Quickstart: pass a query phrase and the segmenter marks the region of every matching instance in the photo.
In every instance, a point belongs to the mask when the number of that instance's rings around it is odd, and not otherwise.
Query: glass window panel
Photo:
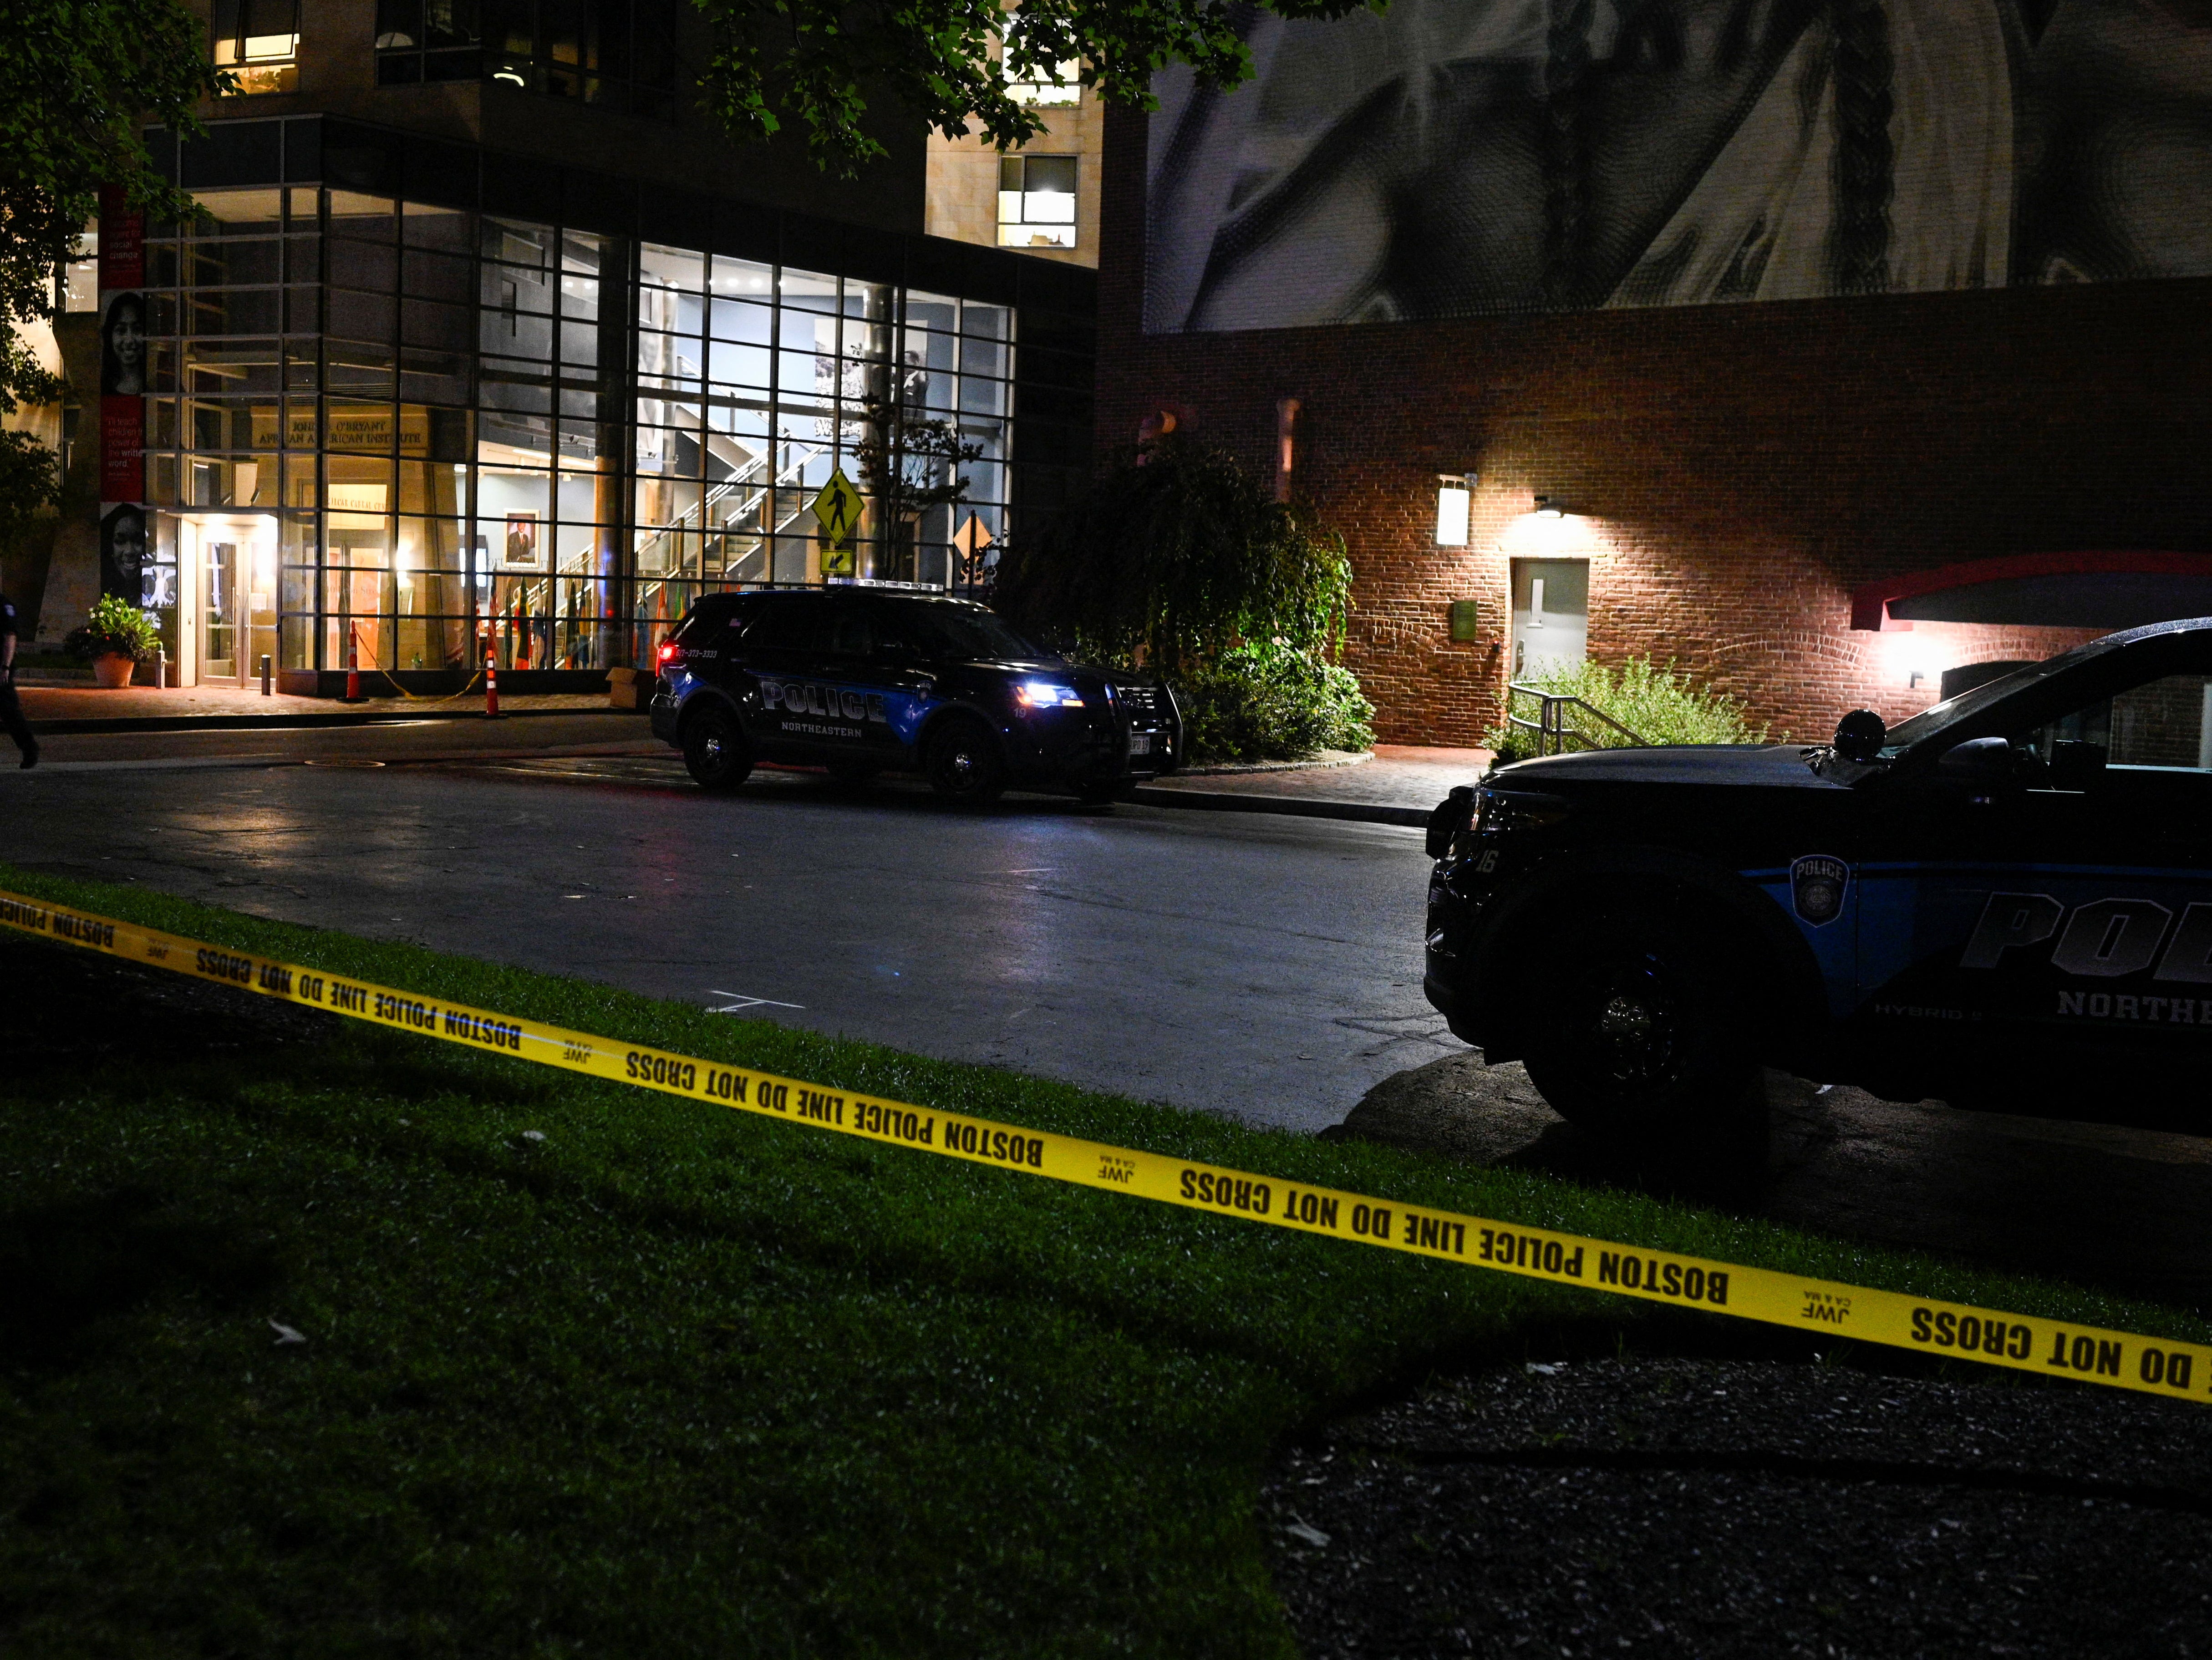
[[[193,256],[188,267],[195,287],[245,286],[274,283],[282,280],[283,240],[271,236],[198,243],[193,246]]]
[[[321,255],[322,240],[319,234],[309,234],[288,236],[284,241],[284,261],[285,280],[296,283],[311,283],[321,280]]]
[[[387,459],[329,453],[324,458],[327,523],[335,527],[383,531],[385,517],[392,507],[396,463]],[[375,544],[380,550],[384,545],[380,538]]]
[[[786,268],[781,271],[779,289],[784,305],[802,310],[818,312],[836,312],[840,307],[839,282],[836,277]]]
[[[772,369],[771,355],[764,345],[745,344],[717,340],[709,344],[709,380],[717,384],[766,389],[769,386]]]
[[[542,466],[550,465],[553,448],[552,423],[548,417],[488,409],[479,412],[479,458],[488,462]]]
[[[464,210],[410,203],[404,205],[401,225],[403,241],[410,247],[441,250],[465,254],[472,249],[474,242],[472,216]]]
[[[320,473],[318,458],[313,453],[292,453],[283,458],[283,502],[286,508],[296,510],[312,510],[319,505],[320,499]]]
[[[740,298],[756,298],[764,302],[772,298],[775,289],[775,269],[768,265],[720,255],[712,261],[711,287],[714,295]]]
[[[563,273],[559,284],[560,311],[564,319],[595,323],[599,315],[600,284],[595,277]]]
[[[640,281],[647,285],[690,291],[702,290],[705,278],[705,257],[702,252],[651,243],[641,243],[639,250]]]
[[[552,318],[515,309],[480,311],[477,332],[482,350],[512,358],[527,358],[542,364],[551,361],[554,329]]]
[[[286,290],[284,313],[284,332],[304,334],[320,332],[323,324],[320,305],[323,290],[319,287],[301,287]]]
[[[267,233],[280,227],[283,216],[283,192],[280,188],[198,191],[191,193],[200,213],[186,228],[188,234],[197,236]]]
[[[374,45],[380,50],[421,46],[424,40],[422,0],[377,0]]]
[[[373,242],[389,242],[395,240],[398,222],[397,204],[392,199],[334,189],[328,193],[326,225],[331,234]]]
[[[453,514],[463,512],[466,507],[466,465],[447,462],[404,459],[398,464],[397,508],[403,513]]]
[[[928,329],[949,332],[957,331],[959,301],[954,297],[910,290],[904,296],[903,319],[908,329]]]
[[[743,343],[766,343],[773,337],[774,313],[765,303],[718,298],[712,301],[709,332],[714,338]]]
[[[555,234],[551,227],[486,216],[481,221],[481,252],[486,258],[542,271],[550,270]]]
[[[417,300],[410,301],[401,313],[403,344],[449,352],[464,352],[471,347],[472,313],[468,307]]]
[[[569,321],[565,319],[559,325],[561,359],[566,363],[588,368],[597,365],[599,331],[596,321]]]
[[[541,268],[488,261],[481,265],[478,288],[480,302],[488,308],[505,312],[520,312],[549,315],[554,311],[556,291],[552,273]]]
[[[994,341],[970,337],[963,340],[960,350],[960,368],[965,376],[1005,378],[1009,366],[1009,353],[1005,346]]]
[[[388,294],[371,294],[333,288],[325,295],[328,332],[354,340],[389,342],[397,326],[397,301]]]
[[[395,429],[393,406],[388,404],[348,400],[332,398],[325,401],[325,447],[333,451],[389,453],[394,445]]]
[[[432,249],[410,247],[401,258],[402,289],[409,295],[458,303],[469,303],[477,293],[475,263],[465,252],[456,253]]]
[[[972,338],[985,338],[1005,341],[1011,338],[1012,308],[974,301],[964,301],[962,307],[961,331]]]

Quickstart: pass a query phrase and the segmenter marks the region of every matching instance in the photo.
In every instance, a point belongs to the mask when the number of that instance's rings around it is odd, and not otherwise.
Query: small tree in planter
[[[90,609],[87,623],[69,634],[64,646],[71,655],[91,663],[99,685],[111,689],[129,685],[135,664],[155,655],[159,647],[158,632],[140,610],[118,595],[103,595]]]
[[[1350,607],[1351,568],[1342,541],[1273,496],[1230,454],[1168,437],[1123,453],[1089,491],[1039,532],[1015,540],[999,564],[992,602],[1021,629],[1089,661],[1153,667],[1173,684],[1184,708],[1187,736],[1194,759],[1293,758],[1324,747],[1366,748],[1373,710],[1352,673],[1333,661]]]

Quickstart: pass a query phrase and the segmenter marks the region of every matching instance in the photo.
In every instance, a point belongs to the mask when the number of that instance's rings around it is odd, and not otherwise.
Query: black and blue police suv
[[[1105,800],[1125,783],[1172,770],[1182,755],[1181,722],[1170,690],[1149,676],[1079,667],[1038,649],[980,604],[857,585],[710,594],[700,599],[659,648],[659,681],[649,708],[653,733],[680,749],[691,775],[706,789],[733,788],[759,761],[824,766],[836,776],[860,779],[884,771],[921,771],[940,795],[962,803],[986,803],[1010,785],[1072,792],[1086,800]]]
[[[2212,617],[2135,628],[2002,676],[1887,729],[1868,711],[1845,716],[1828,745],[1620,747],[1523,761],[1452,794],[1431,818],[1425,990],[1456,1034],[1496,1060],[1521,1058],[1547,1101],[1566,1119],[1610,1139],[1662,1138],[1758,1113],[1760,1063],[1886,1096],[2211,1128],[2203,1089],[2212,1066]]]

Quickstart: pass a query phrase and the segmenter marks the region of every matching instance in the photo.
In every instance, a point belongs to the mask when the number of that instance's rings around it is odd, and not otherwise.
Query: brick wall
[[[2205,548],[2212,543],[2212,474],[2203,460],[2212,416],[2212,279],[1152,337],[1140,332],[1144,116],[1109,112],[1103,209],[1097,435],[1104,447],[1131,441],[1149,410],[1172,409],[1184,430],[1272,469],[1279,398],[1301,399],[1294,473],[1297,493],[1348,540],[1358,604],[1346,654],[1377,706],[1383,742],[1468,745],[1497,718],[1506,666],[1510,559],[1561,554],[1590,558],[1589,654],[1604,661],[1646,652],[1750,702],[1756,716],[1799,739],[1826,736],[1844,709],[1870,706],[1892,721],[1932,702],[1940,670],[1968,661],[2048,655],[2096,631],[1924,623],[1906,633],[1851,631],[1849,591],[1871,579],[1981,557],[2041,550]],[[1478,471],[1468,548],[1434,547],[1436,474]],[[1465,598],[1481,604],[1481,639],[1452,644],[1446,606]],[[1562,497],[1571,516],[1553,522],[1529,516],[1534,493]]]

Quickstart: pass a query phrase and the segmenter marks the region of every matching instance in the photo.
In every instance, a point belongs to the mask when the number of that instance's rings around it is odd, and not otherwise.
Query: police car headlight
[[[1073,687],[1039,681],[1031,681],[1020,684],[1016,689],[1016,702],[1025,709],[1040,709],[1065,707],[1082,708],[1085,702]]]

